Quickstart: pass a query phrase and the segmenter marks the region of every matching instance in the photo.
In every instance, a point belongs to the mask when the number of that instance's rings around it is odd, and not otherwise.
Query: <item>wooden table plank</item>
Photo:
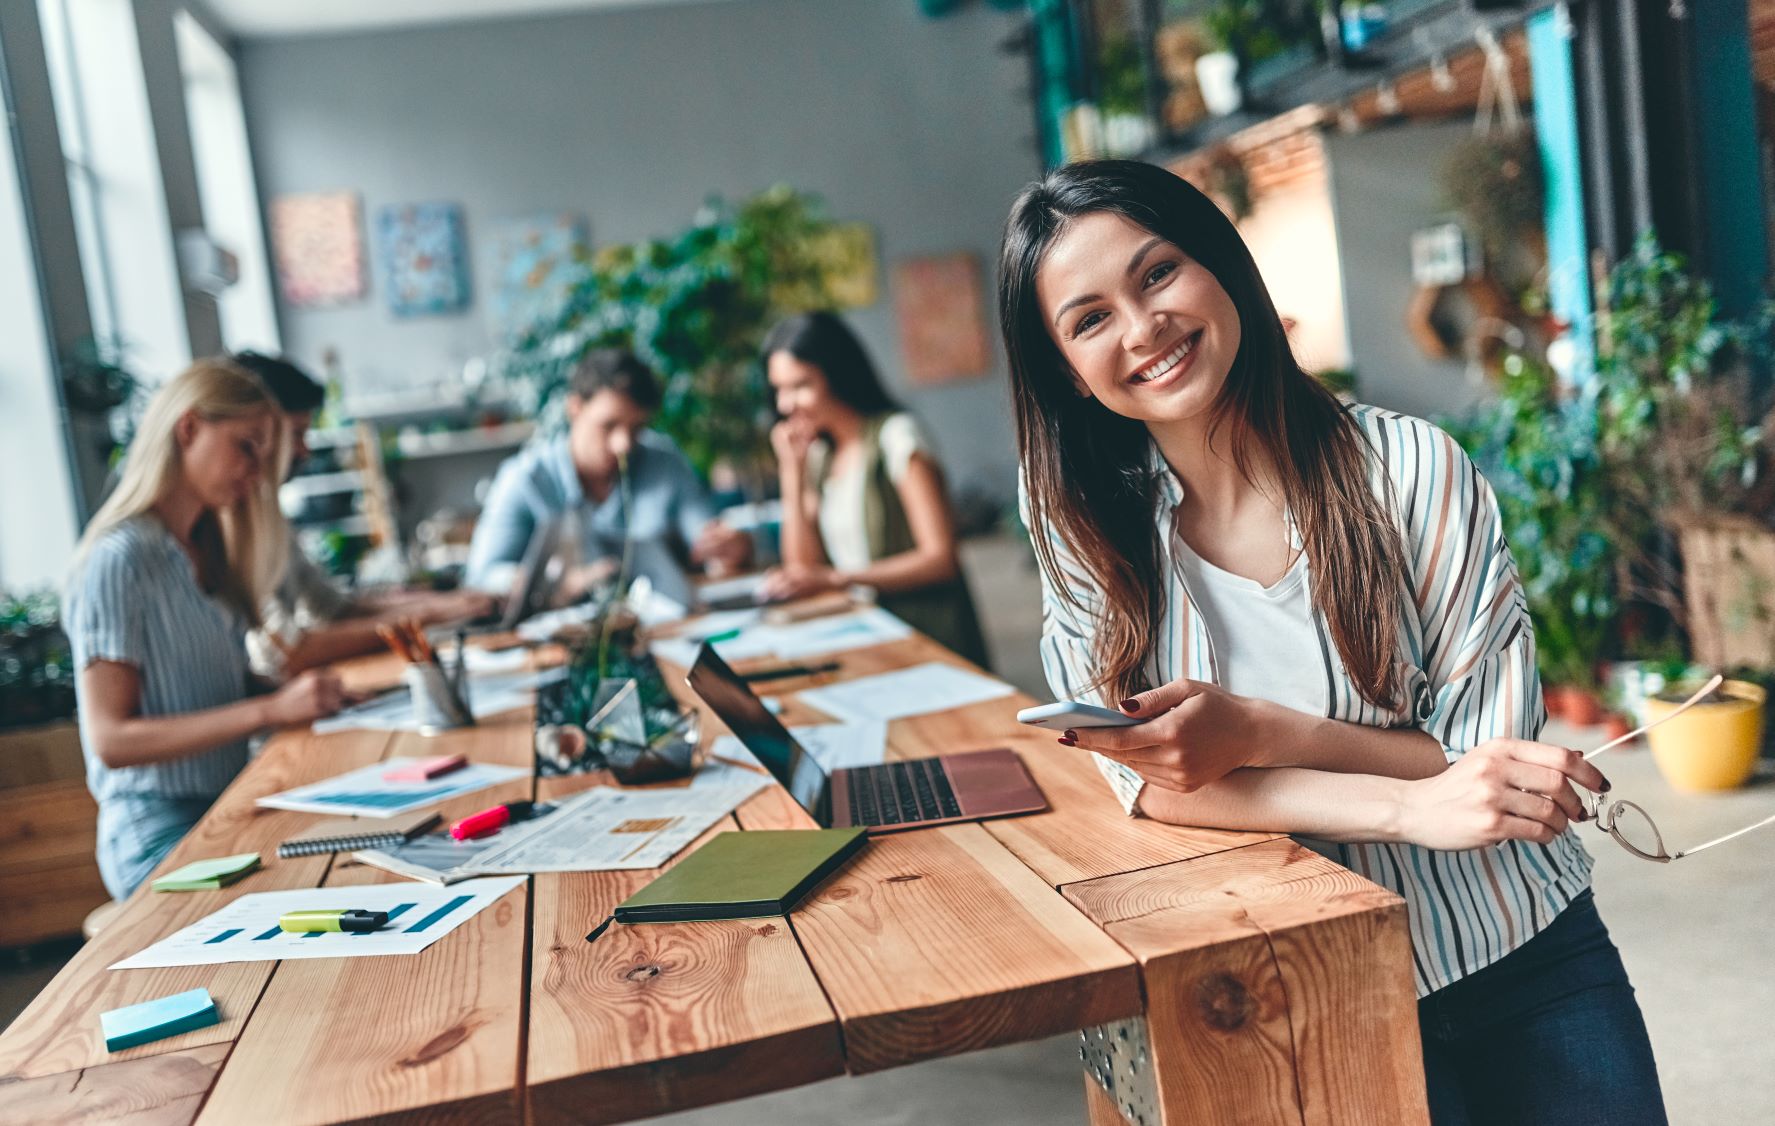
[[[1403,903],[1397,896],[1289,840],[1276,840],[1201,858],[1065,887],[1068,898],[1139,959],[1145,980],[1151,1059],[1169,1122],[1302,1123],[1311,1126],[1349,1121],[1422,1124],[1427,1116]],[[1220,1076],[1241,1075],[1238,1097],[1230,1099]]]
[[[203,858],[258,849],[265,867],[230,887],[213,892],[153,893],[146,882],[93,942],[88,942],[0,1037],[0,1079],[44,1076],[233,1040],[239,1034],[273,969],[273,963],[241,963],[110,972],[107,967],[225,906],[244,893],[315,886],[325,875],[330,858],[323,856],[278,860],[275,845],[311,819],[307,815],[257,808],[254,799],[377,761],[388,742],[388,734],[367,732],[321,738],[306,733],[281,735],[225,792],[198,826],[170,854],[157,873]],[[101,1012],[199,987],[208,987],[221,1015],[220,1024],[116,1053],[106,1052],[99,1022]]]
[[[537,874],[527,1083],[532,1122],[619,1122],[798,1085],[843,1073],[837,1021],[787,922],[781,918],[680,924],[610,925],[594,943],[585,940],[621,900],[652,879],[657,871]],[[539,780],[539,796],[553,800],[612,779],[601,773]],[[716,833],[739,828],[730,816],[674,857],[666,868],[688,856]]]
[[[281,962],[198,1121],[225,1125],[260,1117],[267,1106],[279,1107],[279,1121],[314,1123],[412,1115],[430,1121],[516,1121],[519,1117],[529,890],[522,884],[418,955]],[[432,737],[400,733],[389,742],[390,757],[464,753],[481,764],[528,765],[532,715],[518,711]],[[531,798],[534,782],[527,777],[455,798],[439,806],[446,823],[497,803]],[[340,857],[324,884],[333,888],[404,882],[394,875]]]
[[[1140,1010],[1139,984],[1132,959],[976,824],[883,835],[812,895],[792,917],[792,924],[842,1022],[848,1069],[861,1073],[976,1049],[1027,1040],[1135,1014]]]
[[[21,1123],[72,1122],[102,1122],[124,1126],[184,1126],[193,1120],[230,1048],[227,1044],[213,1044],[152,1056],[90,1066],[82,1069],[29,1079],[0,1081],[0,1099],[6,1121]]]

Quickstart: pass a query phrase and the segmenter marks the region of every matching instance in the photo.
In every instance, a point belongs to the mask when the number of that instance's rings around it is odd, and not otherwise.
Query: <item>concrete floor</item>
[[[1671,865],[1640,862],[1591,827],[1581,830],[1596,860],[1596,897],[1636,986],[1653,1041],[1672,1123],[1732,1126],[1775,1122],[1774,972],[1775,882],[1767,878],[1775,846],[1775,828]],[[856,1079],[840,1079],[733,1104],[651,1120],[681,1126],[809,1126],[841,1121],[854,1126],[960,1123],[1077,1124],[1083,1120],[1083,1103],[1076,1038],[1070,1035]],[[1000,675],[1043,699],[1047,695],[1034,648],[1039,625],[1038,585],[1025,548],[1003,538],[968,542],[967,563]],[[1614,784],[1614,795],[1636,800],[1654,815],[1673,849],[1746,825],[1775,810],[1775,772],[1766,772],[1744,790],[1716,797],[1681,796],[1664,785],[1643,745],[1608,754],[1599,763]],[[10,1021],[67,955],[60,949],[27,964],[0,964],[0,1020]],[[1546,740],[1580,748],[1600,744],[1601,733],[1553,725]]]

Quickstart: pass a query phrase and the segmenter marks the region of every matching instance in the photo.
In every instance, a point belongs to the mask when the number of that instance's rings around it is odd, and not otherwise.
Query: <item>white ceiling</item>
[[[504,18],[606,8],[639,7],[684,2],[688,0],[207,0],[207,6],[230,33],[241,38],[266,38],[336,33],[367,29]]]

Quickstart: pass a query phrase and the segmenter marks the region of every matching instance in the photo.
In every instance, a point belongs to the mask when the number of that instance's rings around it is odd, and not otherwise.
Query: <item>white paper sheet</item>
[[[110,967],[115,970],[279,960],[417,954],[524,882],[522,876],[468,881],[443,889],[408,883],[301,889],[244,895],[218,911]],[[278,928],[279,917],[287,911],[325,909],[360,909],[390,912],[390,920],[380,931],[363,934],[332,932],[293,935]]]
[[[1005,682],[942,663],[932,662],[888,673],[801,691],[797,698],[824,713],[845,722],[886,721],[948,710],[1012,695],[1014,688]]]
[[[471,763],[456,771],[425,781],[389,781],[382,774],[404,763],[425,761],[413,758],[392,758],[325,780],[257,799],[257,806],[332,815],[386,818],[515,779],[530,777],[530,768]]]
[[[707,582],[698,588],[698,597],[706,603],[713,603],[741,598],[756,599],[763,585],[764,573],[756,573],[723,580]]]
[[[763,624],[760,610],[743,610],[703,616],[686,635],[652,642],[650,649],[655,657],[687,668],[694,662],[701,639],[737,628],[742,631],[737,637],[713,643],[718,653],[729,662],[772,656],[784,660],[799,660],[897,641],[913,635],[911,627],[892,614],[875,606],[850,613],[783,625]],[[745,616],[750,616],[752,624],[746,624]]]
[[[475,673],[471,663],[467,693],[470,709],[478,719],[488,717],[531,704],[537,687],[565,677],[565,668]],[[419,727],[408,691],[402,687],[330,717],[314,721],[311,729],[318,735],[356,729],[399,731],[417,731]]]
[[[878,765],[886,760],[887,724],[881,720],[858,723],[827,724],[789,728],[790,732],[802,746],[828,773],[845,768]],[[722,765],[721,760],[726,759],[762,770],[762,766],[737,737],[727,735],[716,738],[710,749],[710,765]]]
[[[515,873],[650,869],[661,865],[767,783],[769,778],[753,775],[724,785],[648,790],[599,787],[565,801],[534,830],[474,860],[477,871]]]

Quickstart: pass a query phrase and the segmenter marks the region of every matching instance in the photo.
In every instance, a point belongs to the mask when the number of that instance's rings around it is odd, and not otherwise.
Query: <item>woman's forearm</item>
[[[884,593],[897,593],[925,588],[949,582],[959,574],[959,564],[952,552],[929,552],[916,549],[878,560],[859,570],[841,573],[840,579],[845,584],[864,584]]]
[[[268,696],[203,710],[164,716],[94,717],[88,721],[95,742],[94,752],[106,766],[116,768],[148,765],[191,757],[248,737],[270,725]]]
[[[1439,741],[1417,728],[1380,728],[1326,718],[1265,701],[1253,701],[1260,712],[1256,757],[1250,765],[1269,767],[1301,767],[1324,772],[1373,775],[1409,780],[1433,777],[1447,768],[1448,759]]]
[[[805,471],[798,467],[792,468],[786,465],[780,473],[780,490],[782,502],[781,554],[783,563],[790,566],[811,568],[823,566],[826,561],[817,531],[809,514],[806,491]]]
[[[1236,770],[1216,782],[1186,794],[1149,783],[1140,794],[1139,809],[1149,817],[1169,823],[1196,827],[1300,834],[1342,843],[1404,840],[1405,783],[1397,779],[1369,775],[1283,767]]]
[[[376,631],[378,626],[400,615],[393,613],[385,613],[372,617],[356,617],[314,626],[304,631],[296,642],[284,651],[283,667],[285,674],[291,676],[308,669],[320,667],[345,659],[380,652],[387,648]]]

